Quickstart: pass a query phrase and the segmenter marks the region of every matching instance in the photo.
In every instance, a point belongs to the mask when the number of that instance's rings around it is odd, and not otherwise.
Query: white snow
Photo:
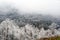
[[[1,23],[0,26],[0,33],[3,33],[1,34],[0,35],[5,37],[2,38],[6,37],[6,35],[12,35],[12,34],[17,38],[20,40],[34,40],[38,38],[49,37],[56,35],[60,35],[60,31],[59,31],[55,29],[53,31],[50,29],[46,30],[45,31],[43,27],[40,29],[36,28],[38,27],[33,27],[33,26],[28,24],[23,27],[18,28],[20,27],[14,23],[16,22],[12,21],[14,20],[7,19]],[[54,34],[51,33],[54,31]],[[51,29],[51,26],[50,27]]]

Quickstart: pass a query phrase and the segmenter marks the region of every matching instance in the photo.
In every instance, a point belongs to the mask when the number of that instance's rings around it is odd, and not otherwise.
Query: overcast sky
[[[8,3],[6,4],[11,4],[15,6],[22,12],[26,12],[30,13],[34,12],[38,13],[36,12],[43,14],[47,14],[56,15],[54,16],[58,15],[56,16],[60,15],[60,0],[0,0],[0,5],[3,4]]]

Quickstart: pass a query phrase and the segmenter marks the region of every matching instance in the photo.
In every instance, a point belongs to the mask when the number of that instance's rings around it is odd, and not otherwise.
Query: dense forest
[[[33,13],[31,14],[22,14],[22,13],[18,11],[18,9],[8,6],[9,7],[5,6],[7,7],[3,7],[0,11],[0,40],[35,40],[42,37],[45,37],[50,36],[48,37],[56,35],[60,35],[60,20],[59,19],[54,17],[50,15],[34,14]]]

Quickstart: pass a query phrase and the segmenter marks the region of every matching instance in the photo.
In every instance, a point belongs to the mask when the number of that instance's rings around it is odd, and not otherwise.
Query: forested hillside
[[[2,9],[0,11],[0,40],[36,40],[42,38],[49,37],[60,36],[60,20],[59,19],[54,17],[50,15],[34,14],[22,14],[22,13],[18,11],[19,10],[13,7],[7,6],[6,7],[2,7]]]

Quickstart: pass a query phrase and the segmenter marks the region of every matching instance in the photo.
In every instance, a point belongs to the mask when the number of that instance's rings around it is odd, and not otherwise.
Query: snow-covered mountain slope
[[[50,37],[56,35],[60,35],[60,31],[59,31],[55,29],[53,31],[50,29],[46,30],[45,31],[43,27],[40,29],[36,28],[38,27],[33,27],[33,26],[28,24],[23,27],[18,28],[20,27],[17,25],[16,24],[13,20],[7,19],[1,23],[0,26],[0,36],[2,37],[1,40],[3,40],[7,38],[6,36],[11,37],[8,35],[13,35],[13,38],[17,38],[19,40],[35,40],[39,38],[46,37]],[[54,31],[54,35],[53,33]],[[9,38],[7,39],[9,40]]]

